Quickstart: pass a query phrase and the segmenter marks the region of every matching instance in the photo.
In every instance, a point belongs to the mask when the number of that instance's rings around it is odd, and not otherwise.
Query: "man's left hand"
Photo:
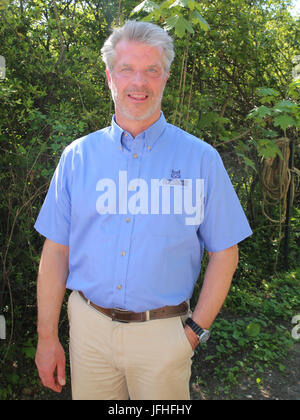
[[[195,350],[195,349],[199,343],[199,341],[198,337],[192,329],[187,325],[185,327],[185,333],[190,343],[193,350]]]

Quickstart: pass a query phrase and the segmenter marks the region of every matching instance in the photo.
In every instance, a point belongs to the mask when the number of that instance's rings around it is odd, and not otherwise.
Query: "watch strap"
[[[205,330],[200,327],[197,323],[193,321],[193,319],[189,317],[188,319],[187,317],[186,323],[198,336],[199,337]]]

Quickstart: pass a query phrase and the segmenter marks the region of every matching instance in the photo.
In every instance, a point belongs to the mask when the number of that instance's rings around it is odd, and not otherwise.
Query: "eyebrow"
[[[161,67],[157,64],[151,64],[146,67],[148,68],[159,68]],[[119,65],[121,66],[119,67],[132,67],[132,64],[125,63],[123,63]]]
[[[155,64],[151,65],[149,65],[148,68],[155,68],[159,69],[161,67],[159,65]]]

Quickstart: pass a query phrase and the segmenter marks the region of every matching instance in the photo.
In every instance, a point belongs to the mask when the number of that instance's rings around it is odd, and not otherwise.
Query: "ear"
[[[106,75],[109,88],[111,87],[111,78],[110,73],[107,67],[105,71]]]
[[[165,74],[165,78],[164,81],[165,79],[165,84],[166,84],[170,76],[170,72],[169,72]]]

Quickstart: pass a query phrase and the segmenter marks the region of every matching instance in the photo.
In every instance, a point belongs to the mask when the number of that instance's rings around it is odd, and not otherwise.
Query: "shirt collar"
[[[113,139],[120,148],[125,144],[128,148],[129,142],[138,142],[142,140],[145,142],[145,146],[151,151],[156,140],[158,139],[165,129],[167,124],[167,123],[162,111],[160,117],[154,124],[153,124],[147,129],[141,133],[134,139],[133,139],[131,135],[124,130],[116,123],[115,119],[115,115],[113,115],[112,120],[111,131]]]

